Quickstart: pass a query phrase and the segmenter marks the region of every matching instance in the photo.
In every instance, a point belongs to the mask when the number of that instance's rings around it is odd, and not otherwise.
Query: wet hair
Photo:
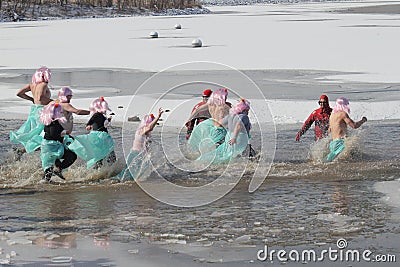
[[[108,105],[107,101],[104,100],[104,97],[101,96],[101,97],[94,100],[91,104],[89,109],[90,111],[90,116],[91,116],[95,113],[100,112],[98,113],[106,114],[107,110],[111,110],[110,109]]]
[[[57,101],[53,101],[44,107],[40,113],[40,122],[45,125],[50,125],[53,121],[57,120],[62,123],[66,123],[67,121],[63,114],[61,105]]]
[[[63,87],[59,90],[58,95],[58,99],[60,102],[61,103],[67,103],[68,101],[67,95],[68,97],[68,95],[72,95],[72,90],[68,87]]]
[[[32,77],[32,82],[33,84],[37,84],[41,82],[45,82],[48,83],[51,79],[51,70],[44,66],[36,70]]]
[[[343,111],[347,113],[348,114],[350,114],[349,102],[346,98],[342,97],[341,97],[336,100],[335,105],[333,108],[332,114],[336,113],[340,111]]]
[[[244,112],[243,111],[251,109],[250,108],[250,102],[242,98],[231,110],[231,113],[235,114],[239,114]]]
[[[228,94],[228,90],[225,88],[221,88],[211,93],[211,94],[207,102],[208,104],[215,105],[222,105],[226,103],[226,101]]]

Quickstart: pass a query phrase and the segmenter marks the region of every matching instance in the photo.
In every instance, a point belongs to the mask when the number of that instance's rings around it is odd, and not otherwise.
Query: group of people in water
[[[108,132],[107,127],[112,118],[107,112],[111,111],[107,102],[103,96],[93,100],[88,110],[76,108],[70,103],[74,92],[68,87],[63,87],[59,90],[57,99],[52,99],[48,84],[51,79],[51,71],[46,67],[41,67],[33,74],[31,82],[18,91],[17,96],[32,102],[30,113],[26,122],[16,131],[10,132],[10,141],[25,146],[19,152],[25,152],[30,153],[39,149],[44,172],[43,179],[49,182],[54,174],[64,180],[63,171],[74,163],[78,157],[86,161],[87,168],[93,167],[98,168],[102,166],[104,160],[111,164],[117,160],[114,151],[114,141]],[[214,91],[207,89],[202,92],[202,101],[194,106],[186,123],[187,130],[186,137],[189,149],[199,156],[195,160],[216,163],[227,162],[239,156],[254,158],[255,153],[250,144],[250,136],[251,124],[248,114],[250,110],[250,102],[242,98],[234,105],[227,102],[228,90],[223,87]],[[326,157],[326,161],[332,161],[345,149],[344,140],[347,134],[347,126],[354,128],[360,127],[367,120],[364,116],[360,121],[354,122],[349,116],[350,111],[348,99],[342,97],[337,99],[334,108],[330,108],[327,95],[322,95],[319,100],[320,108],[313,111],[297,134],[295,140],[299,141],[302,135],[315,123],[315,139],[326,138],[331,131],[333,139],[330,144],[330,154]],[[152,114],[145,115],[136,131],[132,147],[126,161],[128,165],[115,177],[121,181],[134,180],[137,175],[136,170],[140,170],[143,158],[147,150],[151,133],[165,110],[160,108],[156,117]],[[72,137],[73,125],[73,114],[80,115],[91,115],[86,125],[87,134]],[[32,97],[26,93],[31,92]]]
[[[78,157],[87,161],[87,167],[95,166],[100,167],[104,158],[113,163],[116,160],[114,152],[114,143],[106,128],[107,124],[111,121],[111,117],[106,116],[109,107],[107,101],[102,97],[97,98],[92,101],[89,110],[77,109],[70,103],[73,95],[72,90],[68,87],[63,87],[59,90],[57,99],[52,99],[48,84],[51,79],[51,71],[46,67],[41,67],[36,71],[32,77],[32,81],[18,91],[17,96],[28,100],[33,103],[27,120],[16,132],[12,131],[10,134],[10,139],[11,143],[17,143],[21,144],[25,147],[19,151],[21,154],[25,152],[30,153],[40,148],[40,156],[44,172],[43,179],[49,182],[54,174],[63,179],[62,171],[72,165]],[[72,137],[71,133],[73,130],[73,114],[80,115],[90,115],[90,119],[86,125],[86,129],[91,132],[89,134]],[[31,91],[32,97],[26,94]]]
[[[347,126],[356,129],[366,122],[368,118],[364,117],[359,121],[355,123],[349,116],[350,112],[349,101],[343,97],[338,98],[335,103],[333,110],[329,105],[329,98],[325,95],[321,95],[318,103],[320,107],[312,112],[296,135],[295,140],[299,141],[301,136],[310,128],[313,123],[315,124],[315,140],[319,140],[328,137],[330,132],[332,135],[332,139],[329,146],[330,152],[323,161],[328,162],[332,162],[345,148],[345,139],[347,135]]]

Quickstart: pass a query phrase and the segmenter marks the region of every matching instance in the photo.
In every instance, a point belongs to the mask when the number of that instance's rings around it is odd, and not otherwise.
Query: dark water
[[[365,238],[372,239],[384,233],[400,231],[400,225],[392,220],[398,210],[386,204],[382,199],[385,195],[376,191],[373,186],[378,182],[392,181],[400,178],[399,173],[400,166],[399,121],[369,122],[361,131],[354,131],[349,143],[351,151],[337,162],[326,164],[320,163],[321,154],[326,153],[326,144],[312,145],[313,139],[310,131],[299,144],[293,140],[299,125],[282,125],[277,127],[277,143],[275,159],[268,177],[259,189],[250,195],[247,190],[250,174],[246,173],[238,185],[228,195],[208,205],[192,208],[182,208],[166,205],[148,196],[133,182],[119,183],[108,178],[114,172],[118,172],[118,167],[112,166],[98,171],[86,170],[83,162],[77,161],[66,174],[67,182],[56,185],[40,183],[42,173],[38,152],[23,156],[20,161],[15,161],[12,146],[8,140],[8,132],[22,122],[0,120],[1,129],[0,136],[1,165],[0,170],[0,231],[14,232],[19,231],[50,233],[75,233],[100,236],[117,241],[145,240],[161,245],[172,243],[187,244],[197,244],[219,248],[233,244],[260,246],[266,242],[270,245],[287,246],[335,242],[340,236],[349,239]],[[174,171],[170,164],[159,164],[158,170],[168,174],[168,179],[177,184],[199,186],[214,179],[213,174],[221,171],[222,166],[195,174],[183,175],[182,171]],[[122,158],[120,128],[113,127],[110,132],[116,142],[117,157]],[[154,143],[159,142],[158,134],[154,133]],[[151,181],[156,176],[152,172],[147,179]],[[152,153],[152,157],[163,157]],[[254,143],[256,150],[259,144]]]

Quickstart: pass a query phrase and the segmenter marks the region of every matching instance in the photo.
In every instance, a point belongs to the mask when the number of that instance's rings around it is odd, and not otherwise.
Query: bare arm
[[[200,113],[204,112],[208,110],[208,104],[205,104],[193,110],[188,120],[188,122],[192,121],[194,119],[198,118]]]
[[[69,103],[62,103],[62,106],[64,110],[78,115],[89,115],[90,113],[90,111],[89,110],[77,109],[74,107]]]
[[[144,129],[144,134],[147,134],[152,131],[157,123],[161,116],[164,111],[163,112],[162,108],[159,108],[158,114],[156,118],[146,127]]]
[[[355,122],[346,114],[345,118],[344,119],[345,123],[351,127],[355,129],[359,128],[361,125],[367,121],[367,119],[368,118],[364,117],[360,120],[361,121]]]
[[[237,124],[236,124],[234,129],[232,138],[229,140],[229,144],[232,145],[236,143],[236,140],[240,130],[242,126],[241,125],[241,121],[238,121]]]
[[[28,100],[32,102],[34,102],[34,98],[30,96],[29,97],[26,93],[30,91],[31,91],[30,84],[27,84],[27,85],[18,90],[17,95],[18,97]]]

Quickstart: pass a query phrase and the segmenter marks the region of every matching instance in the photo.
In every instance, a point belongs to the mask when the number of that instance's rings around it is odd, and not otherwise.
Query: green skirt
[[[31,153],[40,147],[43,139],[44,133],[44,125],[40,123],[39,116],[40,118],[40,111],[43,109],[44,105],[39,105],[33,104],[31,108],[29,115],[26,121],[16,132],[12,131],[10,133],[10,143],[18,143],[23,145],[27,153]]]
[[[191,152],[197,154],[202,153],[206,153],[215,150],[217,143],[223,141],[225,137],[227,132],[224,127],[218,127],[214,125],[212,119],[207,119],[196,126],[193,131],[188,141],[188,145]]]
[[[89,134],[76,136],[72,142],[67,146],[70,150],[77,154],[77,156],[86,161],[87,161],[87,168],[91,167],[97,162],[107,157],[114,149],[114,143],[112,138],[107,132],[99,131],[91,131]]]
[[[331,141],[330,144],[330,152],[326,158],[325,160],[326,162],[330,162],[334,160],[345,148],[344,141],[344,139],[340,138],[342,139],[336,139]]]
[[[50,140],[43,139],[41,145],[41,150],[40,157],[42,162],[42,166],[43,170],[45,170],[51,167],[55,164],[56,159],[61,159],[64,154],[64,145],[58,141]]]
[[[197,160],[199,161],[212,162],[213,164],[217,164],[229,162],[233,158],[240,156],[245,150],[247,146],[249,139],[248,135],[245,133],[239,133],[236,139],[236,143],[232,145],[229,144],[229,141],[232,137],[232,133],[228,132],[223,143],[216,148],[216,150],[206,153],[200,156]]]
[[[131,181],[135,180],[140,177],[140,176],[147,167],[149,165],[144,160],[146,153],[142,151],[131,150],[127,158],[126,162],[127,164],[121,172],[113,178],[122,181]]]

